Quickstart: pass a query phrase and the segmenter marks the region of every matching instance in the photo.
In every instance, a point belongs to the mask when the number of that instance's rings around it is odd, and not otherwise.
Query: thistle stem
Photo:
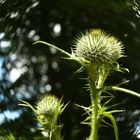
[[[52,137],[51,140],[63,140],[62,136],[61,135],[61,131],[62,130],[58,129],[56,130],[52,133]]]
[[[96,89],[96,87],[95,87],[93,82],[91,79],[89,83],[90,85],[91,98],[92,108],[91,123],[91,133],[89,139],[90,140],[98,140],[98,134],[99,122],[98,118],[100,117],[98,117],[99,107],[99,98],[101,90],[100,89]]]
[[[98,140],[98,96],[96,95],[92,104],[92,116],[91,127],[91,131],[90,140]]]

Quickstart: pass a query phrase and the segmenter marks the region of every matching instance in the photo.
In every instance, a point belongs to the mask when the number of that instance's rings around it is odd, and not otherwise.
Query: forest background
[[[63,134],[65,140],[83,140],[89,133],[88,127],[79,123],[84,119],[84,118],[82,109],[78,108],[74,103],[82,105],[88,106],[90,101],[88,92],[82,87],[87,81],[79,79],[79,77],[84,78],[84,73],[80,74],[73,74],[79,67],[74,63],[68,62],[62,58],[55,49],[50,49],[41,45],[35,47],[33,43],[38,40],[46,41],[55,45],[71,53],[71,49],[73,42],[75,36],[83,31],[93,28],[99,28],[115,36],[122,41],[125,47],[125,52],[127,57],[120,60],[121,65],[130,69],[130,73],[120,74],[122,73],[116,73],[111,76],[110,84],[116,84],[121,81],[130,80],[128,84],[123,86],[135,91],[140,92],[140,1],[138,0],[91,0],[19,0],[0,0],[0,84],[0,135],[3,136],[11,133],[19,140],[23,138],[28,140],[37,138],[41,136],[34,114],[30,109],[18,106],[20,99],[28,101],[30,104],[35,105],[36,101],[45,95],[50,94],[56,95],[59,99],[63,96],[64,103],[71,101],[62,115],[60,121],[64,123]],[[114,102],[120,102],[119,108],[127,111],[115,115],[118,124],[120,135],[120,140],[136,140],[140,139],[140,100],[132,96],[116,92],[114,92],[115,97]],[[114,138],[113,128],[102,128],[100,131],[100,140],[113,140]]]

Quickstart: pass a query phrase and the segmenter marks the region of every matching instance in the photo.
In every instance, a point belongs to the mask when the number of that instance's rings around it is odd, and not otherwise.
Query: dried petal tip
[[[104,32],[98,29],[94,29],[96,30],[92,30],[88,31],[80,36],[75,40],[75,50],[74,52],[76,57],[84,58],[85,60],[86,61],[99,64],[104,63],[109,63],[111,64],[117,61],[117,59],[118,59],[123,56],[123,47],[122,43],[115,38],[115,37],[108,35]]]

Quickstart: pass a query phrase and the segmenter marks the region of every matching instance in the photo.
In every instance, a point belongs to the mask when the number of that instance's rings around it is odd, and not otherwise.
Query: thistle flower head
[[[63,109],[63,104],[61,104],[61,99],[60,101],[54,96],[45,96],[44,98],[37,103],[36,108],[36,113],[38,121],[45,127],[49,128],[47,129],[52,129],[53,126],[54,128],[57,124],[57,120],[59,115],[63,112],[64,108]]]
[[[123,47],[122,43],[115,38],[115,37],[107,35],[106,33],[98,29],[94,29],[96,30],[92,30],[88,31],[80,36],[75,40],[75,50],[74,52],[76,57],[83,58],[86,62],[97,63],[95,64],[109,63],[111,64],[117,61],[117,59],[118,59],[123,56]]]

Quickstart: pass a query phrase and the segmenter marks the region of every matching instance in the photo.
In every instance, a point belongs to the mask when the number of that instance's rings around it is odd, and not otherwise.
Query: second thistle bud
[[[64,108],[63,109],[63,104],[61,104],[61,99],[60,101],[54,96],[45,96],[44,98],[37,103],[36,108],[36,112],[37,118],[41,125],[48,130],[51,131],[51,130],[56,128],[57,126],[57,124],[58,116],[63,112]]]

